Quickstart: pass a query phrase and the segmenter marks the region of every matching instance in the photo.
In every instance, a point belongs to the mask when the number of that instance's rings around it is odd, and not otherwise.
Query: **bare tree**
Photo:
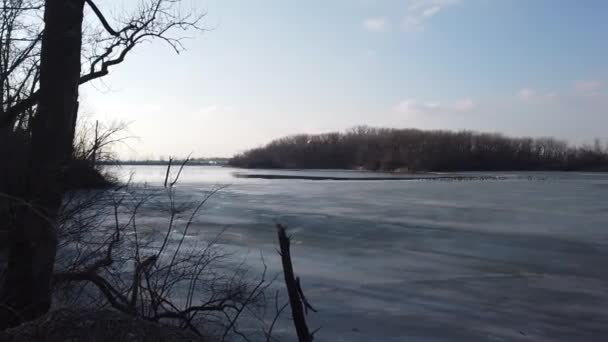
[[[0,25],[0,94],[2,102],[0,106],[0,119],[17,104],[30,97],[37,89],[40,76],[39,71],[41,34],[42,30],[41,11],[43,2],[39,0],[1,0]],[[6,125],[3,129],[12,128],[23,129],[27,127],[33,111],[31,107],[23,110]]]
[[[117,158],[115,152],[112,148],[120,144],[124,144],[133,137],[128,134],[128,125],[126,122],[116,121],[108,124],[100,123],[97,119],[94,123],[80,118],[77,125],[76,136],[74,142],[74,159],[89,162],[92,168],[98,167],[99,163],[107,164],[115,162]]]
[[[146,0],[139,2],[132,12],[117,18],[107,18],[93,0],[77,0],[90,8],[94,21],[86,22],[85,17],[86,30],[81,30],[80,38],[82,50],[81,58],[82,70],[78,83],[83,84],[108,75],[111,68],[123,62],[127,56],[137,45],[155,40],[159,40],[169,45],[177,54],[185,50],[183,42],[187,37],[184,32],[193,30],[198,31],[204,30],[199,24],[204,15],[194,10],[181,11],[181,0]],[[44,28],[42,11],[46,8],[44,0],[2,0],[5,5],[0,9],[6,18],[0,28],[2,34],[2,50],[8,56],[1,70],[4,79],[15,86],[2,88],[4,97],[3,109],[0,113],[0,126],[26,125],[28,117],[22,118],[23,114],[37,105],[40,97],[39,81],[40,49]]]
[[[15,218],[10,231],[11,246],[5,280],[0,291],[0,328],[10,326],[38,317],[49,309],[51,301],[51,282],[57,246],[57,220],[64,192],[63,183],[64,170],[73,153],[73,144],[78,108],[78,89],[79,85],[107,75],[110,67],[121,63],[134,47],[147,40],[160,39],[178,51],[182,48],[180,39],[172,36],[175,32],[198,28],[201,15],[181,14],[177,8],[180,0],[151,0],[143,2],[131,16],[117,21],[120,27],[116,29],[92,0],[45,0],[40,8],[44,10],[44,24],[40,35],[39,81],[34,78],[32,89],[38,88],[25,97],[7,104],[0,119],[0,125],[13,127],[21,114],[35,107],[35,113],[28,128],[31,134],[26,161],[27,168],[23,187],[15,195],[28,205],[16,205]],[[98,35],[90,46],[83,46],[83,25],[85,4],[91,9],[105,33]],[[24,9],[24,2],[6,0],[3,12],[10,11],[17,5]],[[83,60],[88,61],[86,71],[82,73]]]
[[[201,335],[213,334],[224,339],[235,334],[240,336],[237,323],[246,317],[257,316],[256,308],[265,305],[265,291],[272,283],[272,279],[267,279],[265,263],[261,276],[249,275],[248,268],[242,263],[235,263],[230,254],[217,246],[224,229],[196,243],[187,242],[199,215],[210,198],[225,187],[214,187],[196,201],[178,199],[175,186],[181,173],[182,165],[165,187],[139,187],[126,185],[109,192],[93,192],[90,197],[80,194],[66,201],[62,209],[62,224],[59,233],[60,248],[54,280],[54,288],[63,301],[96,308],[108,307],[146,320],[174,325]],[[160,227],[161,219],[147,224],[141,219],[151,211],[166,213],[166,226]]]

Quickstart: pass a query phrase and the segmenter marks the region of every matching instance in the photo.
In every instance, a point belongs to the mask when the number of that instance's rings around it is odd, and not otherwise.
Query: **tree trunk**
[[[280,224],[276,224],[280,250],[280,254],[281,258],[285,282],[287,288],[290,305],[292,312],[292,316],[299,342],[309,342],[313,341],[313,336],[308,328],[305,316],[305,306],[303,294],[299,285],[298,278],[295,277],[290,253],[290,239],[286,233],[286,227]]]
[[[11,229],[11,243],[6,277],[0,291],[0,329],[16,325],[22,322],[34,319],[48,311],[51,304],[51,283],[57,244],[56,222],[64,191],[62,185],[63,172],[72,155],[72,147],[78,103],[78,85],[80,74],[80,59],[82,39],[82,28],[84,0],[45,0],[45,28],[42,44],[40,74],[40,96],[36,115],[33,122],[26,183],[22,196],[25,204],[20,204],[16,212],[16,220]]]

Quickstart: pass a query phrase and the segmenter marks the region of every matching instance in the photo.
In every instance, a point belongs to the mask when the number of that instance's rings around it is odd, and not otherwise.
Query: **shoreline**
[[[485,180],[505,180],[509,177],[501,176],[489,176],[485,175],[475,176],[460,175],[444,176],[435,176],[431,175],[427,176],[408,176],[410,177],[398,176],[372,177],[351,177],[329,176],[296,175],[263,174],[251,174],[235,172],[231,174],[237,178],[261,179],[276,180],[301,180],[324,181],[409,181],[432,180],[445,180],[462,181]]]

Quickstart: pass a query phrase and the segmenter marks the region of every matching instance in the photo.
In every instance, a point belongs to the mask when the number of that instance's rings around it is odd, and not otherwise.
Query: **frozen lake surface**
[[[192,166],[185,169],[178,187],[180,193],[195,198],[216,185],[230,184],[210,200],[196,223],[195,236],[202,237],[228,226],[222,242],[256,264],[262,251],[271,270],[279,271],[274,221],[288,225],[293,236],[292,254],[296,272],[302,279],[305,293],[320,312],[314,315],[311,327],[322,326],[315,341],[605,341],[608,335],[608,173],[485,173],[501,180],[434,181],[428,180],[353,181],[234,178],[233,172],[254,172],[227,168]],[[118,172],[124,180],[133,172],[133,181],[161,185],[165,172],[164,166],[123,166]],[[379,174],[353,171],[263,171],[254,173],[348,177],[374,176]]]

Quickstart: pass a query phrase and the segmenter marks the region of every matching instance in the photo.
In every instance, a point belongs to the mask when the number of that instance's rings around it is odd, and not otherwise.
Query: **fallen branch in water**
[[[315,334],[310,332],[307,325],[305,316],[309,309],[314,312],[317,312],[309,303],[306,299],[301,288],[299,278],[294,275],[290,252],[290,239],[286,233],[287,227],[280,224],[276,224],[280,249],[280,253],[285,281],[288,292],[290,305],[292,310],[292,315],[299,342],[311,342]]]

